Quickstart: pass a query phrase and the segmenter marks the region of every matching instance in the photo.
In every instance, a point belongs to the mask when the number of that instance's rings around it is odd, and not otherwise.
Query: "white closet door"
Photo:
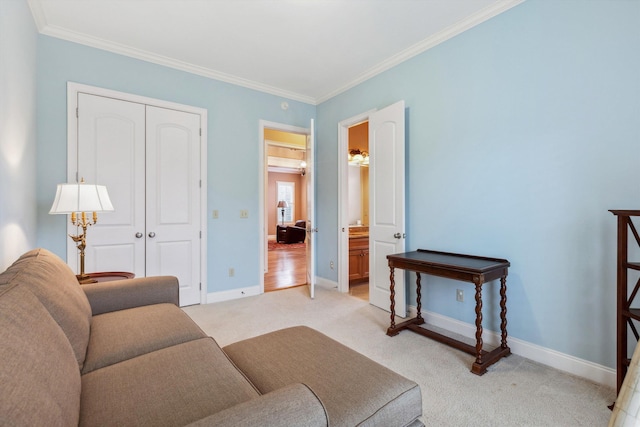
[[[180,302],[182,306],[200,303],[200,149],[200,115],[156,107],[147,106],[146,126],[147,132],[147,165],[146,169],[147,193],[146,237],[147,241],[147,275],[172,275],[178,277],[180,285]]]
[[[78,93],[78,180],[83,178],[87,183],[105,185],[109,193],[115,212],[98,213],[98,224],[88,228],[85,268],[85,272],[108,271],[123,271],[132,272],[138,277],[145,277],[145,239],[136,235],[143,236],[145,230],[145,106],[141,104],[86,94]],[[77,272],[78,252],[74,245],[69,245],[69,263]],[[75,227],[70,226],[69,233],[77,234]]]

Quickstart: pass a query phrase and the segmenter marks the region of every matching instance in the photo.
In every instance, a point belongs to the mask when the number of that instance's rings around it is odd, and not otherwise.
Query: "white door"
[[[146,173],[147,208],[146,213],[146,271],[148,276],[171,275],[178,277],[180,286],[180,304],[184,306],[200,303],[200,276],[199,272],[200,244],[200,116],[196,114],[155,107],[147,106]]]
[[[315,270],[315,223],[315,187],[314,143],[314,119],[311,120],[309,135],[307,136],[306,155],[306,169],[307,199],[307,221],[306,225],[307,229],[306,250],[307,282],[311,298],[315,298],[315,279],[316,275]]]
[[[86,183],[105,185],[115,210],[111,212],[98,214],[98,223],[88,229],[85,272],[108,271],[121,271],[132,272],[138,277],[145,277],[145,241],[143,237],[145,230],[145,105],[81,93],[78,96],[78,128],[77,165],[69,165],[75,167],[78,174],[74,179],[84,179]],[[78,251],[74,244],[68,244],[68,263],[77,271]],[[73,227],[69,233],[77,234]],[[141,238],[135,238],[137,232]]]
[[[370,303],[390,312],[390,282],[387,255],[405,252],[405,166],[405,137],[404,100],[369,115],[370,189],[370,217],[369,230],[370,234],[369,249],[369,295]],[[406,317],[406,290],[403,270],[395,270],[395,313],[402,317]]]
[[[200,115],[106,97],[78,93],[77,179],[84,178],[86,182],[105,185],[114,206],[115,212],[99,214],[97,224],[88,229],[85,271],[129,271],[140,277],[159,275],[173,275],[179,278],[181,306],[200,303],[200,138]],[[68,244],[68,259],[71,267],[77,269],[77,250],[73,244]],[[68,232],[76,234],[75,227]]]

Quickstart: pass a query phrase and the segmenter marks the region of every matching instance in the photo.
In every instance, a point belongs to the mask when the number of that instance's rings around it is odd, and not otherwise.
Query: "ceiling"
[[[90,0],[27,0],[40,33],[141,59],[307,103],[318,104],[397,64],[422,52],[520,3],[525,0]]]

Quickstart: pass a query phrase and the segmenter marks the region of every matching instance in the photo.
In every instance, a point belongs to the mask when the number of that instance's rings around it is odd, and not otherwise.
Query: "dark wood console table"
[[[471,367],[471,372],[478,375],[484,374],[489,366],[495,363],[501,358],[511,354],[510,349],[507,345],[506,292],[506,279],[510,262],[504,259],[491,258],[419,249],[416,251],[391,255],[387,256],[390,272],[391,310],[391,323],[386,335],[394,336],[404,329],[408,329],[419,334],[433,339],[473,355],[477,358]],[[476,345],[473,346],[419,326],[425,323],[421,313],[421,273],[463,281],[475,283],[476,319]],[[501,345],[490,352],[483,350],[482,329],[482,284],[500,278],[500,291]],[[417,302],[417,317],[395,325],[395,292],[394,269],[399,268],[416,272]]]

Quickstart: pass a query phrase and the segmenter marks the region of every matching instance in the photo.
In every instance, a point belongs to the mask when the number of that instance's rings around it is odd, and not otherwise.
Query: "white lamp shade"
[[[49,214],[69,214],[75,212],[93,212],[114,211],[114,209],[105,186],[81,183],[79,184],[65,184],[58,184],[55,198]]]

